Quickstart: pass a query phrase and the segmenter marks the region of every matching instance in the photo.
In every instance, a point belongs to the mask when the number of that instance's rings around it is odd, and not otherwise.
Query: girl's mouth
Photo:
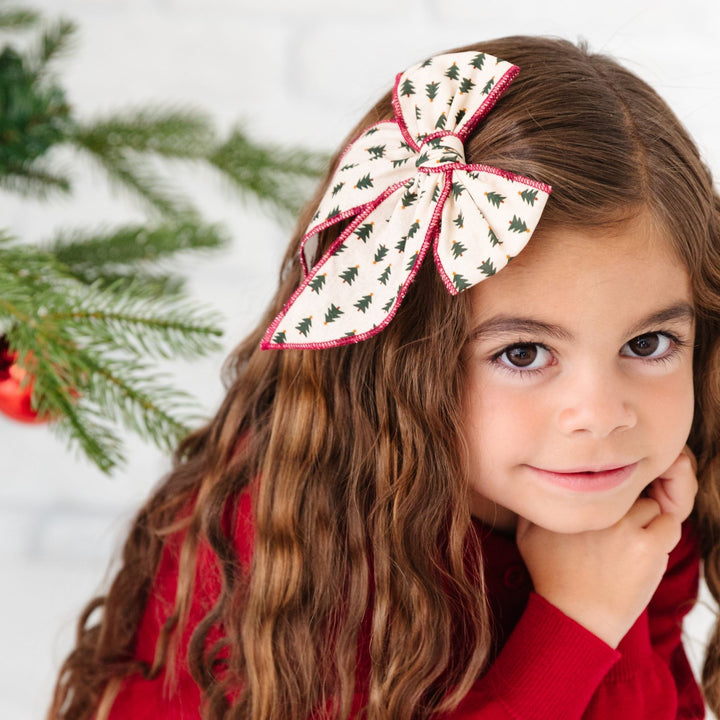
[[[635,462],[627,465],[594,469],[581,469],[566,471],[547,470],[528,465],[527,467],[537,476],[544,481],[572,490],[584,492],[609,490],[620,485],[631,476],[639,463]]]

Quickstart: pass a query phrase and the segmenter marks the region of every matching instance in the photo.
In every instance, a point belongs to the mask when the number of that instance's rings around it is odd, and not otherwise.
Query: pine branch
[[[6,10],[0,10],[0,31],[16,31],[29,29],[36,26],[40,21],[41,17],[39,13],[33,10],[21,9],[8,9]]]
[[[32,65],[40,75],[51,60],[68,55],[74,48],[78,28],[76,24],[68,20],[60,20],[53,26],[45,30],[42,34],[38,48],[33,55]]]
[[[21,325],[7,336],[12,343],[21,349],[19,364],[34,375],[33,407],[40,414],[58,418],[51,426],[52,430],[71,447],[77,443],[86,456],[107,474],[116,466],[125,462],[121,449],[122,444],[107,422],[102,407],[95,407],[77,402],[68,389],[72,387],[59,372],[57,368],[70,368],[69,364],[58,364],[59,355],[49,357],[43,353],[43,347],[39,336],[33,333],[25,334]]]
[[[24,197],[31,197],[44,200],[56,193],[69,194],[71,190],[71,184],[68,178],[43,169],[40,161],[30,164],[18,164],[8,163],[4,169],[5,174],[0,173],[0,188],[10,192],[15,192]]]
[[[129,192],[150,212],[165,218],[200,220],[198,212],[185,197],[158,174],[151,169],[147,159],[136,153],[128,152],[124,154],[111,152],[106,154],[95,154],[94,158],[99,162],[107,174],[110,184],[119,191]]]
[[[289,216],[296,216],[309,195],[315,180],[326,170],[329,159],[325,154],[270,144],[263,145],[250,141],[242,129],[236,126],[229,138],[207,158],[231,182],[230,186],[233,190],[252,195],[265,204],[272,204]]]
[[[229,241],[227,233],[220,225],[201,225],[187,222],[178,224],[165,224],[150,228],[145,225],[129,225],[113,229],[100,229],[96,231],[82,230],[60,232],[45,248],[74,273],[101,273],[109,269],[121,267],[136,267],[138,263],[154,262],[185,250],[205,250],[225,247]]]
[[[218,329],[219,319],[217,314],[202,308],[189,299],[175,296],[158,298],[143,293],[139,287],[131,284],[122,293],[115,286],[103,291],[98,285],[86,286],[76,281],[48,253],[25,247],[0,250],[0,316],[4,315],[14,322],[34,327],[42,325],[44,332],[58,334],[62,328],[74,346],[101,345],[110,350],[139,355],[146,354],[161,358],[184,357],[191,355],[201,356],[220,348],[217,338],[223,333]]]
[[[216,316],[191,304],[187,298],[152,297],[131,284],[124,293],[112,287],[105,291],[96,285],[87,287],[70,276],[52,253],[36,248],[15,245],[5,232],[0,231],[0,321],[7,325],[6,334],[11,350],[19,353],[18,363],[34,375],[33,402],[36,410],[59,419],[51,426],[72,445],[76,444],[106,473],[123,460],[121,444],[113,432],[112,423],[121,423],[165,449],[171,449],[198,419],[196,406],[188,394],[161,382],[161,376],[152,374],[143,358],[200,356],[217,349],[220,330],[215,327]]]
[[[131,286],[121,295],[112,287],[106,291],[94,286],[89,288],[81,287],[83,291],[74,298],[72,292],[64,309],[47,309],[46,322],[70,325],[74,341],[81,345],[101,345],[111,350],[118,349],[125,353],[169,359],[175,357],[202,356],[220,348],[217,338],[223,333],[217,328],[219,317],[210,311],[197,306],[196,302],[186,298],[159,298],[141,294],[140,288]]]
[[[126,110],[104,119],[78,125],[71,139],[75,144],[96,155],[103,156],[130,150],[155,153],[172,158],[205,158],[216,144],[215,132],[212,122],[206,114],[197,110],[154,107],[150,106]]]
[[[71,271],[72,277],[86,285],[95,285],[101,289],[123,294],[133,290],[138,291],[144,296],[155,298],[167,296],[177,296],[183,294],[187,288],[187,282],[185,278],[175,275],[147,272],[135,269],[130,276],[125,272],[113,272],[89,267],[85,270],[76,268]]]

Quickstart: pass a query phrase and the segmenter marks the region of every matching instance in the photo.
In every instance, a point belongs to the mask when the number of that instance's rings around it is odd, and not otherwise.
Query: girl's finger
[[[697,491],[697,479],[695,474],[697,465],[695,458],[690,449],[686,447],[671,466],[660,477],[653,481],[647,494],[659,503],[662,512],[675,515],[682,521],[688,516],[692,509]]]

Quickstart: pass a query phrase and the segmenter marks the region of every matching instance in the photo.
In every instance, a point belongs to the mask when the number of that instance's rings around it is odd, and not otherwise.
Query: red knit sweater
[[[704,718],[704,705],[681,643],[682,620],[695,601],[699,579],[699,543],[687,522],[681,540],[670,556],[667,572],[646,611],[615,650],[532,591],[531,581],[513,539],[482,529],[486,580],[498,636],[499,651],[485,676],[479,678],[458,708],[446,716],[447,720],[658,720]],[[113,705],[109,720],[199,720],[200,691],[183,662],[178,663],[178,688],[168,696],[163,687],[165,673],[150,682],[137,675],[125,681]],[[181,537],[176,537],[166,545],[137,637],[136,656],[151,663],[158,631],[173,606],[177,580],[177,561]],[[203,545],[199,552],[195,593],[187,629],[181,642],[179,657],[184,658],[191,632],[216,599],[221,585],[217,565],[209,547]],[[240,561],[247,566],[252,552],[252,526],[249,500],[242,498],[234,534]],[[362,706],[362,698],[357,698],[356,707]]]

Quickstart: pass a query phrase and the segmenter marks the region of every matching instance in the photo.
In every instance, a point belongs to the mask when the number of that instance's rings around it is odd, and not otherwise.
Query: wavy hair
[[[277,292],[258,325],[227,359],[222,375],[228,394],[211,423],[185,438],[175,452],[172,470],[137,515],[124,548],[121,567],[105,595],[92,601],[79,621],[77,643],[60,671],[49,720],[104,719],[123,678],[138,671],[151,679],[171,664],[188,613],[199,544],[208,542],[222,569],[222,593],[193,632],[186,661],[204,696],[204,719],[304,719],[320,709],[331,717],[348,718],[355,692],[359,637],[364,627],[370,638],[365,718],[425,718],[456,705],[488,663],[492,636],[482,575],[481,548],[468,511],[466,450],[461,439],[464,377],[462,353],[470,327],[470,293],[450,296],[428,257],[393,321],[382,333],[361,343],[320,351],[261,351],[258,344],[266,328],[301,281],[298,242],[328,184],[338,153],[323,184],[300,218],[283,262]],[[540,225],[598,227],[624,221],[647,209],[669,236],[692,278],[697,315],[697,349],[694,361],[696,412],[689,443],[698,458],[700,487],[695,514],[701,532],[706,582],[716,600],[720,594],[720,253],[720,204],[711,177],[689,135],[661,98],[645,83],[611,59],[558,39],[512,36],[459,50],[479,49],[519,65],[522,72],[466,142],[466,162],[488,164],[550,184],[554,188]],[[137,630],[165,544],[178,536],[182,546],[176,603],[160,634],[153,665],[138,662],[133,653]],[[242,567],[225,520],[245,491],[253,493],[254,551],[250,568]],[[712,710],[720,712],[720,630],[714,629],[703,672],[704,693]],[[390,92],[375,105],[348,137],[348,142],[373,123],[392,117]],[[224,650],[206,648],[210,632],[222,625]],[[320,236],[321,252],[339,235],[337,226]],[[460,648],[453,641],[459,632],[466,640]]]

